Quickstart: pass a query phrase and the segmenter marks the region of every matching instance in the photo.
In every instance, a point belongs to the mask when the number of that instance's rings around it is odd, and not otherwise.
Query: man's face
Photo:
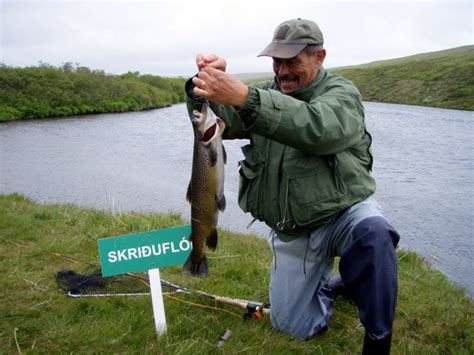
[[[282,93],[287,94],[292,92],[305,86],[315,79],[322,63],[325,57],[325,49],[319,49],[315,54],[309,54],[304,50],[294,57],[287,59],[273,58],[273,70],[276,76],[277,82],[279,83]]]

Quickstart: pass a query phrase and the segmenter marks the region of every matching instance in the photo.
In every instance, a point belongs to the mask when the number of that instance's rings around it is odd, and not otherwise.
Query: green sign
[[[122,236],[105,238],[98,240],[100,258],[103,276],[109,276],[132,272],[142,271],[180,264],[184,264],[192,249],[192,243],[188,240],[192,230],[190,224],[185,226],[169,228]]]

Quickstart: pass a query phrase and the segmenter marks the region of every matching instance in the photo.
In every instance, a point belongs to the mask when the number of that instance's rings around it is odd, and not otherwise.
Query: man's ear
[[[318,50],[316,54],[317,58],[317,62],[318,66],[321,66],[324,61],[324,60],[326,56],[326,50],[323,48],[322,48]]]

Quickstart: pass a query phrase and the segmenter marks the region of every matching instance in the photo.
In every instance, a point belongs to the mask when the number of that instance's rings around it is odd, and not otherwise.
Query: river
[[[127,211],[179,212],[188,220],[190,209],[185,197],[190,174],[193,136],[184,103],[167,108],[142,112],[93,115],[56,119],[18,121],[0,124],[0,194],[18,192],[40,203],[70,203],[114,212]],[[472,272],[474,202],[474,143],[474,119],[473,112],[365,102],[367,126],[373,136],[374,172],[378,185],[376,196],[389,219],[401,234],[400,247],[416,251],[452,280],[466,288],[470,295],[474,295],[474,280]],[[269,233],[266,225],[256,222],[250,229],[246,228],[252,217],[241,212],[237,204],[238,177],[237,162],[243,158],[239,148],[245,141],[225,141],[228,157],[225,192],[227,200],[227,210],[220,216],[219,227],[233,231],[265,236]]]

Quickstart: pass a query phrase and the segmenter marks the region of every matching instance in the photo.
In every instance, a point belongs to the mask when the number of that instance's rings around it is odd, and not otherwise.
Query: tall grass
[[[235,354],[274,354],[355,353],[360,352],[364,330],[359,323],[355,306],[345,299],[338,299],[335,304],[335,314],[329,331],[309,341],[302,342],[272,329],[268,317],[243,321],[244,310],[193,295],[164,296],[168,328],[167,334],[158,339],[155,332],[150,297],[68,298],[56,283],[55,276],[58,271],[69,269],[86,275],[99,270],[94,264],[98,262],[97,238],[101,238],[185,224],[178,214],[145,214],[131,213],[115,214],[80,208],[70,205],[39,205],[17,194],[0,195],[0,348],[2,353],[127,353],[186,354],[218,353]],[[432,269],[414,253],[399,250],[399,297],[393,342],[393,353],[472,354],[474,350],[473,304],[462,289],[453,285],[439,272]],[[203,290],[218,295],[254,300],[267,301],[268,273],[271,262],[271,253],[266,241],[221,230],[217,252],[209,253],[210,275],[206,280],[183,275],[179,266],[161,269],[162,278],[188,288]],[[109,279],[105,292],[147,292],[147,286],[138,280],[127,276],[118,276]],[[217,348],[218,341],[228,328],[233,333],[221,349]]]

